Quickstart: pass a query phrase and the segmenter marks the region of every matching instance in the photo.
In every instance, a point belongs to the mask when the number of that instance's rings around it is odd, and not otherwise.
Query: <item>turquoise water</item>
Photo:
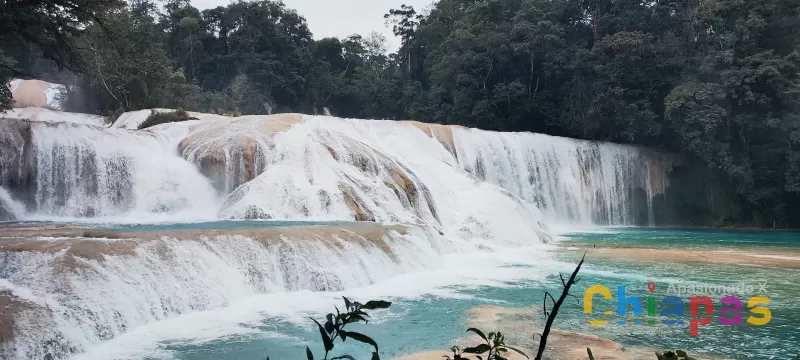
[[[735,359],[794,359],[800,352],[800,316],[797,312],[797,298],[800,294],[800,270],[712,264],[639,263],[594,257],[589,253],[580,280],[572,292],[578,299],[567,299],[556,321],[555,328],[611,338],[628,346],[668,349],[683,349],[699,355],[721,355]],[[553,274],[544,279],[506,282],[489,286],[447,287],[458,296],[421,296],[387,298],[394,302],[390,309],[373,313],[374,321],[366,325],[355,325],[350,329],[371,335],[380,345],[383,358],[390,359],[395,356],[427,350],[447,349],[465,336],[466,317],[471,307],[486,304],[515,308],[533,306],[538,319],[544,291],[558,292],[562,288],[557,275]],[[745,294],[737,294],[742,300],[744,321],[750,316],[746,302],[753,295],[769,296],[772,320],[765,325],[722,326],[719,322],[720,298],[729,294],[722,292],[710,294],[715,306],[712,324],[699,327],[699,337],[690,337],[688,296],[701,294],[683,294],[686,324],[680,325],[617,325],[618,320],[632,321],[632,317],[604,316],[601,311],[616,309],[619,285],[627,286],[627,296],[641,297],[645,310],[649,282],[656,282],[656,289],[652,294],[658,301],[665,296],[674,294],[668,285],[683,286],[751,284],[754,288]],[[305,358],[304,349],[308,344],[319,359],[323,353],[316,326],[303,316],[324,317],[324,313],[309,313],[291,317],[260,314],[258,322],[244,335],[219,336],[212,340],[186,339],[163,341],[158,344],[159,353],[147,359],[211,360],[216,359],[263,359],[268,355],[272,360]],[[800,233],[768,232],[620,228],[594,233],[568,234],[563,249],[555,249],[552,254],[564,262],[562,271],[568,273],[583,251],[565,250],[573,243],[593,243],[617,246],[718,249],[796,249],[800,243]],[[593,315],[584,314],[583,292],[592,285],[604,285],[615,296],[611,301],[595,296]],[[359,358],[368,358],[369,347],[349,341],[336,346],[335,354],[348,353]],[[588,325],[588,319],[609,319],[609,324],[601,326]],[[763,282],[766,294],[759,287]]]
[[[599,244],[610,246],[621,246],[676,249],[740,248],[779,248],[800,249],[800,231],[763,231],[741,230],[699,229],[665,228],[612,228],[592,233],[578,233],[562,235],[566,238],[576,243]]]
[[[685,320],[689,320],[688,297],[707,295],[714,300],[713,324],[699,327],[699,337],[690,337],[688,325],[661,326],[605,325],[598,328],[583,324],[576,330],[611,338],[626,344],[665,348],[690,349],[697,353],[721,354],[737,359],[794,359],[800,352],[800,333],[797,326],[800,322],[797,298],[800,294],[800,271],[791,269],[700,263],[639,263],[628,261],[616,261],[609,257],[592,257],[591,253],[587,256],[591,271],[631,274],[636,276],[623,276],[624,282],[598,283],[609,288],[614,296],[614,300],[596,300],[594,305],[600,309],[617,309],[617,285],[627,285],[626,294],[639,297],[644,301],[649,294],[648,281],[657,285],[653,294],[659,312],[662,306],[659,302],[663,297],[676,294],[684,286],[687,291],[679,294],[685,304]],[[725,231],[694,229],[614,229],[599,233],[567,235],[568,242],[651,248],[681,249],[746,252],[752,250],[760,250],[779,255],[800,249],[800,233],[792,232]],[[719,323],[720,298],[728,295],[738,296],[742,302],[743,326],[724,326]],[[747,302],[753,295],[770,297],[771,322],[762,326],[749,325],[746,321],[750,315]],[[563,256],[574,259],[579,255],[577,251]],[[607,318],[613,325],[619,318],[613,316]],[[714,288],[720,285],[728,288]],[[698,287],[692,292],[691,286]],[[597,319],[605,318],[600,314]]]

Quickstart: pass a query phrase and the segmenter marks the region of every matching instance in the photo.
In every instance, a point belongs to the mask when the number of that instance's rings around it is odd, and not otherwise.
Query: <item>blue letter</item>
[[[626,315],[626,307],[629,305],[633,305],[634,309],[634,316],[641,317],[642,315],[642,308],[640,299],[637,297],[626,297],[625,293],[626,291],[626,286],[622,285],[618,285],[618,316],[623,317]],[[624,325],[626,320],[619,320],[618,323],[620,325]],[[637,320],[633,322],[638,325],[642,324],[641,320]]]
[[[662,303],[666,305],[676,305],[674,306],[668,306],[661,311],[660,316],[663,317],[669,317],[670,315],[674,315],[681,319],[684,315],[684,306],[682,301],[679,297],[673,296],[669,296],[662,299]],[[682,320],[663,320],[662,323],[666,325],[681,325],[685,322]]]

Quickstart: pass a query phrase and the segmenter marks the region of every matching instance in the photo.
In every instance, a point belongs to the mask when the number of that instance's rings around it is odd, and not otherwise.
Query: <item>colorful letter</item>
[[[742,304],[739,298],[735,296],[726,296],[720,300],[722,305],[733,305],[733,307],[728,308],[724,308],[720,310],[720,316],[719,320],[721,325],[742,325],[742,314],[741,312]],[[735,313],[735,316],[731,318],[724,317],[722,315],[727,313]]]
[[[662,299],[662,303],[665,305],[674,305],[672,306],[668,306],[661,311],[660,316],[663,317],[667,317],[671,315],[676,315],[679,319],[675,320],[662,320],[662,323],[666,325],[681,325],[685,322],[681,319],[684,315],[684,306],[682,301],[680,297],[674,296],[667,296]]]
[[[648,314],[647,312],[648,317],[655,317],[656,313],[655,298],[651,295],[652,296],[648,296],[647,300],[648,308]],[[648,321],[648,325],[655,325],[657,320],[651,319],[649,320]]]
[[[603,298],[608,299],[612,299],[612,296],[609,289],[604,286],[600,285],[594,285],[587,289],[584,295],[584,314],[593,314],[593,309],[592,302],[594,294],[600,294]],[[598,326],[606,324],[609,321],[605,320],[588,320],[589,324]],[[603,313],[606,315],[610,315],[613,313],[609,311]]]
[[[757,317],[749,316],[747,320],[748,323],[757,326],[761,326],[765,325],[771,321],[771,311],[765,307],[755,306],[761,304],[768,305],[770,301],[769,297],[757,296],[751,298],[748,302],[749,312],[756,314],[760,314],[764,317]]]
[[[628,305],[633,305],[634,311],[634,316],[641,317],[642,315],[642,307],[640,299],[637,297],[627,297],[625,293],[626,291],[626,286],[622,285],[618,285],[618,316],[623,317],[626,315],[626,309]],[[618,323],[620,325],[624,325],[626,320],[619,320]],[[638,325],[642,324],[641,320],[637,320],[633,322]]]
[[[707,315],[713,314],[713,302],[711,298],[707,296],[697,297],[692,296],[690,299],[690,315],[693,317],[699,317],[699,305],[704,305],[705,313]],[[708,317],[709,318],[694,318],[690,320],[690,336],[695,337],[699,335],[698,329],[699,325],[707,325],[712,322],[712,318]]]

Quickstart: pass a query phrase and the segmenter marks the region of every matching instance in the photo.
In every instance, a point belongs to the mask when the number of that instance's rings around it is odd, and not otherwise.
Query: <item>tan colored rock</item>
[[[385,242],[385,237],[391,230],[405,235],[409,228],[399,225],[383,225],[371,222],[360,222],[332,225],[288,226],[284,227],[260,227],[229,229],[218,229],[118,232],[77,228],[54,228],[22,227],[18,226],[0,227],[0,253],[27,252],[35,252],[52,254],[63,252],[66,256],[61,258],[79,258],[100,261],[104,261],[106,256],[119,256],[134,255],[136,248],[144,244],[161,241],[165,237],[181,241],[191,241],[204,238],[213,240],[220,236],[246,236],[266,246],[274,243],[286,241],[320,241],[335,247],[341,246],[340,239],[363,245],[374,245],[386,251],[390,256],[394,256]],[[42,237],[53,237],[55,236],[68,237],[57,241],[38,239]],[[66,267],[76,267],[77,261],[66,260]]]
[[[277,114],[275,115],[255,115],[232,118],[215,118],[211,120],[205,120],[193,130],[192,134],[181,141],[179,145],[179,150],[184,158],[197,164],[203,174],[211,179],[216,188],[228,193],[232,191],[237,187],[255,178],[263,169],[264,164],[260,163],[259,158],[261,152],[268,151],[272,146],[272,136],[287,129],[302,120],[303,114]]]
[[[362,206],[360,201],[356,200],[356,197],[352,189],[344,185],[341,185],[343,198],[344,196],[345,203],[354,215],[354,221],[367,221],[374,222],[375,218],[373,214],[367,210]]]
[[[330,146],[325,147],[335,160],[354,166],[364,173],[384,179],[383,184],[393,191],[403,205],[413,211],[421,218],[425,219],[424,210],[429,211],[438,222],[438,214],[432,196],[429,191],[411,171],[393,160],[387,155],[356,140],[352,140],[339,144],[345,148],[345,154],[341,154]],[[372,216],[360,206],[362,202],[354,196],[354,192],[350,191],[352,184],[340,184],[345,201],[358,219],[360,211],[368,218]],[[358,213],[353,209],[359,209]]]
[[[451,360],[453,356],[452,351],[439,350],[441,351],[427,351],[395,357],[394,360],[443,360],[445,355],[450,356]],[[504,357],[509,360],[528,360],[532,359],[534,354],[533,355],[531,350],[515,347],[527,354],[529,354],[529,358],[526,357],[514,352],[510,351],[503,354]],[[478,337],[470,337],[459,342],[460,343],[459,347],[463,348],[467,346],[474,346],[482,343]],[[483,359],[487,358],[484,354]],[[475,358],[474,356],[469,358],[471,359]]]
[[[458,125],[445,125],[433,123],[427,123],[411,120],[406,120],[402,122],[418,128],[427,134],[428,136],[433,138],[440,142],[453,156],[457,156],[454,141],[452,130],[453,127],[461,127]]]
[[[15,108],[34,107],[38,107],[43,108],[48,106],[46,91],[50,85],[49,83],[39,80],[21,80],[12,92],[12,96]]]

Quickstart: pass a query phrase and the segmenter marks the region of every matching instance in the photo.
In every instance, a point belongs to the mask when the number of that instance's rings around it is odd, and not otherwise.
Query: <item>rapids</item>
[[[113,126],[100,125],[87,115],[61,113],[27,121],[15,115],[0,120],[0,214],[17,221],[52,221],[56,229],[23,232],[20,228],[0,229],[0,303],[11,309],[0,316],[0,354],[12,358],[64,358],[144,325],[189,312],[220,308],[252,295],[303,290],[318,291],[345,290],[377,283],[399,275],[435,267],[440,256],[549,242],[551,228],[565,224],[653,224],[653,198],[665,191],[673,157],[643,148],[524,133],[502,133],[416,122],[361,120],[295,114],[231,117],[191,113],[196,119],[135,130],[150,112],[126,113]],[[265,221],[258,231],[208,229],[177,233],[171,224],[158,230],[97,233],[94,227],[117,223],[149,223],[172,224],[244,219]],[[271,228],[270,220],[323,222],[324,228],[305,225]],[[64,222],[77,223],[86,229],[62,229]]]

